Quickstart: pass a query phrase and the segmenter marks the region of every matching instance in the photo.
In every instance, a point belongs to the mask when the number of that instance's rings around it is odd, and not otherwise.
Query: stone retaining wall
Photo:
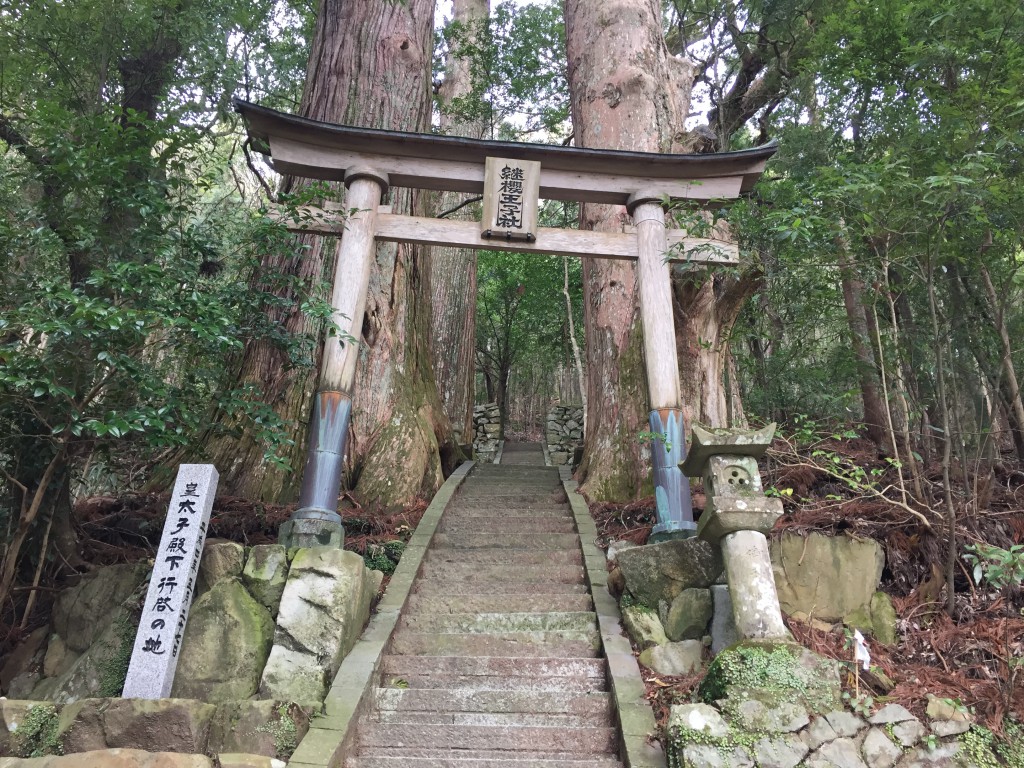
[[[546,421],[546,433],[545,440],[550,461],[552,465],[571,465],[576,448],[583,444],[583,408],[579,405],[554,405],[549,412]]]
[[[501,421],[499,409],[495,402],[475,406],[473,412],[474,434],[474,440],[473,444],[476,461],[483,463],[493,463],[498,452],[501,434]]]

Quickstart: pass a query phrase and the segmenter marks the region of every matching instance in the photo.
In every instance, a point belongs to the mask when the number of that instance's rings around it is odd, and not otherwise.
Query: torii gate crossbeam
[[[685,438],[671,302],[669,261],[737,264],[736,244],[721,238],[690,238],[685,231],[667,229],[663,203],[676,199],[711,201],[736,197],[751,190],[776,146],[707,155],[668,155],[480,140],[340,126],[301,118],[236,100],[235,109],[243,116],[253,148],[269,156],[275,171],[312,179],[343,181],[348,188],[344,207],[351,215],[328,209],[303,209],[298,216],[281,214],[289,230],[342,235],[337,250],[332,295],[333,318],[343,336],[325,341],[299,507],[280,535],[301,547],[344,538],[337,506],[352,399],[358,345],[345,340],[359,338],[376,240],[637,261],[652,433],[664,436],[664,450],[651,446],[659,520],[651,537],[689,536],[695,531],[688,483],[677,465],[685,458]],[[497,159],[525,176],[539,198],[625,205],[635,226],[618,234],[510,226],[507,231],[478,223],[398,215],[380,203],[389,186],[485,194],[503,200],[486,169]]]

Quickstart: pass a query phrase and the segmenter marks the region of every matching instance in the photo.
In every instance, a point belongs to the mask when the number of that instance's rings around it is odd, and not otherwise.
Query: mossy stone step
[[[397,632],[391,643],[390,651],[395,654],[434,656],[514,656],[572,658],[600,656],[600,639],[597,632],[515,632],[496,634],[415,632],[406,630]]]
[[[490,532],[496,534],[541,533],[576,533],[575,520],[571,517],[559,518],[545,516],[527,517],[523,516],[486,518],[487,522],[481,523],[479,518],[462,518],[444,515],[437,529],[444,532]]]
[[[589,632],[598,633],[596,614],[592,612],[539,612],[535,613],[466,613],[444,614],[416,614],[404,616],[400,625],[416,632],[494,634],[529,632]]]
[[[421,579],[464,579],[471,578],[475,581],[544,581],[574,583],[583,583],[585,574],[583,566],[546,566],[539,564],[521,564],[511,563],[487,564],[476,562],[459,562],[431,560],[424,563],[421,569]]]
[[[498,565],[504,563],[517,565],[538,564],[547,564],[561,566],[582,565],[584,561],[582,551],[578,548],[559,550],[549,550],[541,552],[513,551],[494,549],[471,550],[447,548],[427,550],[425,562],[481,563]]]
[[[355,758],[350,758],[345,768],[623,768],[623,764],[613,758],[589,757],[583,760],[566,758],[560,753],[540,757],[537,752],[525,758],[511,757],[501,751],[474,751],[468,750],[453,752],[446,750],[401,750],[402,754],[395,754],[396,750],[369,750]]]
[[[462,725],[500,727],[523,727],[556,726],[569,728],[574,727],[610,727],[612,723],[609,714],[574,715],[564,714],[514,712],[510,713],[438,712],[406,712],[398,710],[384,710],[376,713],[372,718],[372,722],[392,724],[443,725]]]
[[[609,753],[617,748],[618,735],[613,727],[509,726],[442,725],[388,724],[369,722],[361,732],[361,743],[368,747],[394,747],[460,750],[481,749],[514,751],[516,757],[525,757],[531,752],[562,752],[567,756]]]
[[[520,549],[531,551],[554,549],[566,549],[578,545],[579,540],[576,534],[541,533],[537,534],[517,534],[515,538],[502,537],[487,533],[436,533],[433,538],[433,546],[440,548],[448,547],[473,549],[488,548]]]
[[[484,583],[462,582],[419,581],[413,585],[413,594],[425,596],[450,597],[466,595],[488,596],[509,595],[546,595],[563,594],[585,595],[590,593],[587,584],[575,584],[544,581],[518,581],[508,580],[503,582],[488,582]]]
[[[410,657],[389,655],[382,658],[381,666],[382,673],[392,675],[419,674],[478,675],[483,676],[500,675],[509,677],[526,676],[589,678],[604,684],[606,677],[606,665],[604,660],[588,658],[564,659],[481,657],[460,659],[451,657]]]
[[[378,688],[373,692],[375,709],[386,710],[456,712],[529,712],[559,714],[610,714],[613,705],[611,695],[605,692],[476,690],[464,689],[448,690],[444,689]]]
[[[412,595],[406,604],[404,611],[405,615],[428,614],[451,614],[463,612],[502,613],[532,613],[544,611],[593,611],[592,599],[586,595],[529,595],[491,596],[426,597],[420,595]]]

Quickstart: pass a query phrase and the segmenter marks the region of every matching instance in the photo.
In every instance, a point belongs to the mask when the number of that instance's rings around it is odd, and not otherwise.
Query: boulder
[[[698,640],[686,640],[679,642],[671,642],[646,649],[639,656],[640,663],[661,675],[673,676],[688,675],[701,669],[703,653],[703,643]]]
[[[627,633],[637,647],[646,649],[667,643],[668,639],[657,615],[651,610],[643,606],[631,605],[621,607],[622,623]]]
[[[269,611],[246,591],[237,578],[222,579],[196,600],[191,609],[185,631],[171,695],[178,698],[194,698],[214,703],[247,698],[256,693],[274,637],[274,623]]]
[[[208,539],[205,544],[199,566],[199,576],[197,584],[197,595],[201,595],[222,580],[240,576],[245,558],[244,548],[241,544],[231,541],[215,539]]]
[[[123,602],[128,599],[145,580],[150,572],[150,564],[142,562],[103,567],[88,575],[77,585],[63,591],[57,599],[51,614],[53,631],[61,637],[70,650],[83,654],[98,640],[115,617]]]
[[[660,601],[672,602],[684,589],[697,588],[706,588],[716,581],[724,567],[719,549],[698,538],[678,539],[628,549],[618,552],[617,563],[622,572],[628,591],[642,603],[656,609]]]
[[[253,701],[236,701],[220,704],[211,722],[207,751],[211,753],[240,753],[287,760],[309,728],[309,717],[303,709],[296,704],[269,700]]]
[[[715,702],[727,698],[734,702],[756,699],[771,707],[787,702],[796,704],[812,713],[832,712],[840,706],[840,686],[838,664],[833,660],[822,658],[798,644],[786,642],[747,641],[728,648],[716,656],[698,690],[698,697],[705,702]]]
[[[686,731],[693,731],[714,739],[725,738],[729,733],[729,727],[720,713],[709,704],[693,704],[675,705],[671,707],[667,728],[670,734]]]
[[[675,641],[703,638],[714,613],[710,589],[684,589],[670,604],[662,603],[664,609],[661,618],[666,634],[670,640]]]
[[[76,652],[69,649],[59,634],[52,634],[50,638],[43,661],[43,676],[47,678],[57,677],[69,670],[80,655]]]
[[[796,768],[809,751],[808,747],[796,734],[788,734],[762,738],[753,745],[753,752],[758,768]]]
[[[872,597],[869,604],[853,611],[844,617],[844,623],[851,627],[859,629],[865,634],[870,635],[883,644],[888,645],[894,644],[896,640],[896,628],[897,616],[890,598],[885,592],[877,591]]]
[[[142,749],[153,752],[202,753],[206,751],[211,721],[216,709],[214,705],[188,699],[91,699],[77,702],[65,708],[60,717],[59,736],[65,753],[94,750],[100,748],[94,745],[103,744],[109,748]]]
[[[813,533],[806,537],[793,534],[783,534],[780,540],[771,543],[771,555],[777,591],[782,610],[788,614],[803,612],[814,618],[829,621],[838,621],[850,614],[869,606],[879,584],[884,564],[884,555],[878,543],[870,539],[861,539],[843,535],[834,537]]]
[[[342,660],[357,640],[368,618],[370,605],[380,586],[382,573],[366,569],[362,558],[355,553],[331,547],[316,547],[299,550],[293,559],[279,609],[273,647],[263,672],[259,690],[261,697],[306,702],[323,700],[329,680],[333,679]]]
[[[12,698],[26,697],[41,677],[44,656],[46,651],[46,643],[49,632],[48,627],[40,627],[32,632],[9,654],[0,668],[0,691]]]
[[[287,579],[288,567],[287,552],[284,546],[276,544],[274,545],[257,545],[252,547],[242,572],[242,581],[248,591],[276,617]]]
[[[57,716],[55,708],[48,702],[0,699],[0,755],[24,756],[50,754],[58,750],[59,743],[56,738],[57,728]]]
[[[35,697],[47,697],[61,705],[87,698],[115,696],[121,693],[129,664],[137,630],[137,621],[125,608],[120,608],[111,614],[108,622],[91,646],[74,661],[65,673],[51,680],[45,680],[32,692]]]
[[[869,768],[891,768],[903,754],[902,749],[890,740],[883,729],[874,726],[868,732],[861,746],[862,755]]]

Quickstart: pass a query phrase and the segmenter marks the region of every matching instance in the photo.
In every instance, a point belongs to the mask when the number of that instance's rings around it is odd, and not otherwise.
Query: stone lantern
[[[695,424],[692,431],[692,442],[686,459],[681,465],[682,473],[688,477],[703,476],[707,504],[697,526],[697,535],[709,543],[721,547],[737,631],[742,639],[792,639],[782,620],[766,536],[783,512],[781,500],[765,496],[756,460],[768,447],[774,434],[775,423],[757,431],[725,429],[707,429]]]

